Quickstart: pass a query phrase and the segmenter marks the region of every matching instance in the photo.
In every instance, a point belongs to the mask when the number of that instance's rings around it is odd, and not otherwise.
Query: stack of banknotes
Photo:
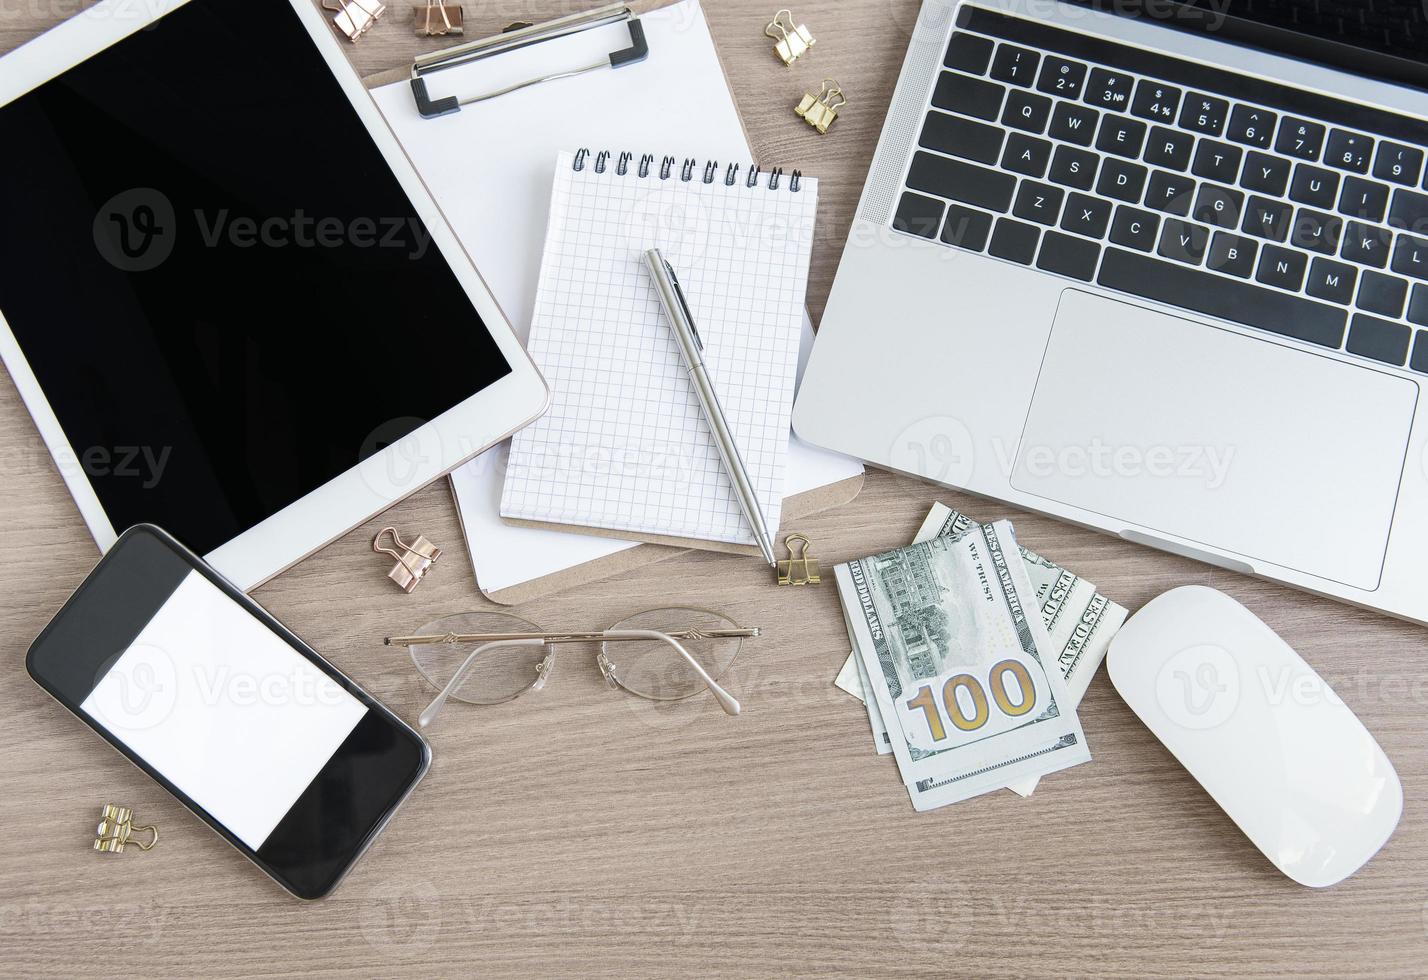
[[[1041,776],[1091,760],[1076,710],[1127,611],[1080,577],[1017,544],[1011,523],[980,524],[940,503],[935,505],[910,546],[837,566],[835,574],[853,652],[834,683],[864,702],[878,753],[893,755],[916,810],[928,810],[1004,787],[1029,796]]]

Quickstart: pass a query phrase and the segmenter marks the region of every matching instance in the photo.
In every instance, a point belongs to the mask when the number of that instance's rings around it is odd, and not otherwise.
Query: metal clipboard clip
[[[580,14],[570,15],[541,24],[514,26],[501,34],[464,43],[447,49],[418,56],[413,62],[411,84],[419,114],[428,119],[456,112],[463,106],[490,99],[547,81],[575,76],[606,67],[615,68],[645,60],[648,54],[648,47],[641,22],[628,5],[619,2]],[[606,57],[594,63],[515,83],[496,90],[465,97],[453,96],[431,98],[426,85],[426,76],[439,71],[607,25],[627,22],[631,43],[630,47],[612,52]]]

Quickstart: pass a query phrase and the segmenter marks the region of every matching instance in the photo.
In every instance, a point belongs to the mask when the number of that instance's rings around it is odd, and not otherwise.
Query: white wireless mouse
[[[1118,693],[1258,848],[1285,875],[1304,886],[1326,887],[1345,879],[1365,864],[1390,838],[1402,814],[1402,788],[1396,772],[1373,736],[1314,670],[1253,613],[1229,596],[1207,587],[1186,586],[1158,596],[1130,618],[1112,640],[1107,657],[1108,673]]]

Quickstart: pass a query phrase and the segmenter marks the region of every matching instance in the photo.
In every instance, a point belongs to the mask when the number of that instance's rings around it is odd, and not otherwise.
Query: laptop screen
[[[75,453],[59,465],[80,468],[117,531],[143,521],[158,523],[200,554],[213,550],[508,374],[509,365],[288,0],[194,0],[0,109],[0,309]]]

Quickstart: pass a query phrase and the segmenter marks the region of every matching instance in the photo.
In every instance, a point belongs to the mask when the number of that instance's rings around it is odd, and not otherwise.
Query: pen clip
[[[704,346],[694,318],[688,304],[681,284],[672,266],[660,256],[674,289],[675,295],[679,303],[685,318],[691,329],[697,350],[702,354]]]

